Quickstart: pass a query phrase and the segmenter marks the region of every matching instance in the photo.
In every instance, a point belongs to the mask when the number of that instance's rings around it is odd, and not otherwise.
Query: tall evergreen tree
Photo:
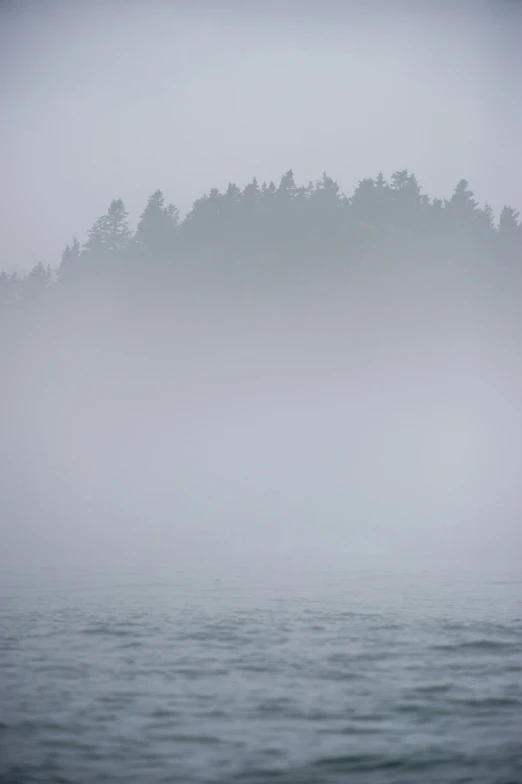
[[[50,276],[51,278],[50,268],[46,269],[40,260],[28,274],[23,283],[23,293],[24,299],[35,299],[41,297],[45,291],[49,288],[51,281]]]
[[[322,178],[316,182],[314,186],[299,190],[296,199],[296,204],[299,210],[298,217],[299,234],[306,239],[306,246],[302,248],[301,252],[310,255],[310,250],[314,253],[326,253],[329,249],[337,257],[341,238],[341,229],[344,217],[343,207],[346,201],[340,190],[339,184],[324,172]]]
[[[276,192],[277,202],[283,205],[288,205],[295,198],[297,190],[293,170],[289,169],[281,178],[279,186]]]
[[[96,257],[104,257],[110,254],[119,254],[128,248],[131,240],[131,233],[127,222],[128,215],[121,197],[112,201],[106,214],[102,216],[97,220],[89,231],[88,239],[84,246],[85,250]]]
[[[359,181],[353,194],[349,200],[350,210],[350,215],[353,221],[360,224],[369,226],[376,225],[380,211],[378,208],[380,204],[380,196],[383,190],[382,185],[379,193],[374,178],[365,178]]]
[[[461,179],[456,186],[450,199],[445,201],[445,208],[453,227],[461,229],[472,229],[476,227],[477,223],[477,204],[473,192],[469,189],[467,180]]]
[[[499,235],[502,237],[515,237],[520,228],[518,220],[519,216],[519,212],[513,207],[506,205],[503,208],[500,214],[498,227]]]
[[[498,236],[500,249],[506,259],[510,261],[518,261],[522,266],[522,225],[519,221],[519,212],[513,207],[505,205],[500,214],[498,228]]]
[[[408,230],[414,229],[419,230],[423,228],[422,211],[428,207],[428,201],[427,197],[421,195],[421,189],[414,174],[410,174],[407,170],[400,170],[392,174],[390,188],[393,220],[393,224],[398,227]]]
[[[255,209],[259,204],[261,194],[257,179],[254,177],[252,181],[246,185],[241,194],[241,206],[246,211]]]
[[[146,206],[140,218],[134,239],[139,257],[154,260],[164,260],[172,255],[174,245],[179,225],[179,212],[173,204],[166,205],[162,191],[158,189],[149,198]]]
[[[80,244],[77,238],[75,236],[71,245],[67,244],[62,254],[61,261],[57,271],[57,279],[60,284],[66,284],[77,279],[78,278],[81,254]]]

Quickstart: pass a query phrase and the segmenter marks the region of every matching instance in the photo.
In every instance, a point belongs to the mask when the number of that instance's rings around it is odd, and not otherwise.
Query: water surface
[[[519,574],[483,574],[369,569],[327,570],[231,569],[216,583],[210,570],[184,567],[164,569],[17,569],[3,575],[0,596],[0,781],[4,784],[46,783],[223,782],[339,783],[347,781],[390,784],[422,781],[515,784],[522,782],[522,582]]]

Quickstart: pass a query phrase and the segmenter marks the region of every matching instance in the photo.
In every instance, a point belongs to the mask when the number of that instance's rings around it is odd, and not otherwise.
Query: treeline
[[[406,170],[394,172],[389,182],[381,175],[360,181],[352,196],[346,198],[335,181],[325,174],[317,182],[298,187],[290,169],[276,186],[273,182],[260,184],[255,179],[243,189],[231,183],[223,194],[214,188],[197,201],[182,221],[175,205],[167,205],[160,189],[151,195],[133,234],[128,226],[128,214],[121,198],[112,201],[106,214],[94,223],[83,246],[76,238],[66,246],[56,272],[39,262],[26,276],[0,273],[0,307],[49,298],[49,294],[116,285],[160,281],[193,271],[219,279],[231,275],[298,276],[303,271],[320,276],[326,268],[349,269],[363,261],[395,260],[398,266],[406,258],[424,269],[434,265],[450,270],[459,265],[463,274],[490,280],[500,269],[517,274],[522,261],[522,227],[517,209],[505,205],[497,222],[490,206],[479,207],[465,179],[458,183],[449,199],[431,198],[423,193],[415,176]]]

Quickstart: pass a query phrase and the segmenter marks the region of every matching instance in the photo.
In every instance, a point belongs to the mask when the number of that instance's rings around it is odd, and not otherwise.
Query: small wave
[[[176,712],[170,709],[162,708],[157,708],[152,711],[151,715],[155,718],[173,718],[177,716]]]
[[[498,709],[516,707],[522,707],[522,700],[516,697],[489,697],[476,699],[470,698],[458,698],[451,701],[452,705],[467,707],[480,710]]]
[[[125,650],[139,648],[143,647],[143,642],[140,640],[135,640],[128,642],[124,643],[120,646],[121,650]]]
[[[159,733],[155,736],[155,740],[162,741],[167,741],[173,743],[207,744],[215,745],[223,743],[222,739],[213,735],[185,733]]]
[[[416,687],[414,690],[415,693],[426,694],[430,694],[445,693],[449,691],[453,688],[448,682],[443,684],[429,684],[421,686]]]
[[[375,754],[362,754],[349,754],[322,758],[317,760],[312,763],[313,767],[329,774],[334,772],[347,773],[364,772],[369,770],[374,771],[385,769],[408,767],[411,769],[412,761],[407,761],[404,757],[396,758],[383,758],[379,755]],[[418,762],[416,767],[425,768],[428,762],[424,761],[419,766]]]
[[[246,663],[244,664],[238,665],[238,669],[244,672],[261,673],[272,672],[273,668],[267,664],[266,666],[262,665],[250,664]]]
[[[357,723],[346,726],[339,730],[339,734],[344,735],[364,735],[377,734],[381,732],[381,729],[378,725],[379,718],[378,717],[374,719],[375,723],[375,726],[361,725]]]
[[[267,700],[259,704],[256,709],[256,712],[263,713],[284,713],[286,714],[289,707],[293,706],[293,701],[289,698],[277,698],[275,699]]]
[[[394,709],[397,713],[402,714],[411,715],[417,721],[427,722],[432,720],[433,718],[448,714],[449,710],[446,701],[442,703],[435,703],[431,702],[429,705],[425,702],[411,701],[395,704]]]
[[[471,641],[466,641],[454,643],[443,643],[432,646],[432,650],[445,651],[454,651],[465,650],[470,652],[475,651],[479,652],[483,651],[512,650],[520,647],[513,643],[499,640],[478,639]]]
[[[81,633],[86,635],[103,636],[110,636],[123,637],[134,636],[136,632],[131,630],[114,627],[107,625],[98,625],[84,628]]]

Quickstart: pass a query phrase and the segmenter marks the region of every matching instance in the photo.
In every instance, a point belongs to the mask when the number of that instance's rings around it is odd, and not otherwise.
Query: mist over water
[[[0,74],[8,119],[0,131],[7,155],[1,183],[0,307],[0,784],[345,783],[516,784],[522,780],[522,501],[521,224],[519,46],[522,19],[518,3],[293,2],[11,3],[0,7]]]
[[[358,560],[361,556],[405,561],[517,562],[520,543],[518,475],[521,430],[518,368],[498,356],[487,319],[479,314],[472,326],[448,315],[442,329],[434,328],[399,303],[389,317],[368,307],[365,314],[342,309],[333,295],[326,308],[308,301],[261,302],[259,316],[227,300],[218,306],[203,302],[191,312],[174,310],[167,323],[156,313],[147,322],[121,310],[73,322],[72,334],[55,334],[51,321],[45,330],[29,336],[23,324],[13,337],[12,368],[4,384],[10,417],[4,417],[4,437],[10,453],[5,465],[4,499],[12,511],[4,520],[5,558],[27,557],[45,563],[164,558],[180,552],[195,565],[204,558],[236,559],[282,553],[296,564],[303,558]]]
[[[328,309],[264,302],[259,324],[251,309],[221,303],[222,320],[182,311],[169,329],[157,313],[144,331],[127,336],[128,316],[113,313],[60,338],[60,355],[24,358],[25,380],[11,386],[9,518],[4,519],[0,610],[2,715],[0,779],[6,782],[296,782],[418,782],[517,782],[522,772],[519,731],[522,708],[522,577],[519,570],[518,405],[506,376],[488,374],[494,360],[472,331],[431,332],[427,324],[407,339],[398,323],[373,337],[362,317],[335,312],[333,292]]]

